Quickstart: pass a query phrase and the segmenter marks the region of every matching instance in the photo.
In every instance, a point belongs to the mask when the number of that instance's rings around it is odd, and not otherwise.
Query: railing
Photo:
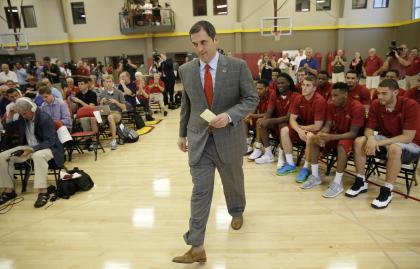
[[[145,14],[145,10],[142,9],[138,10],[131,10],[127,12],[120,12],[119,14],[120,28],[121,34],[146,33],[173,32],[175,29],[174,12],[170,9],[164,9],[153,9],[151,14]]]

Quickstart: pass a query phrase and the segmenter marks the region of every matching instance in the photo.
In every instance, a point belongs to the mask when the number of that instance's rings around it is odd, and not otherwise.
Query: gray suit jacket
[[[182,101],[180,117],[180,126],[179,137],[187,137],[188,143],[189,165],[195,165],[200,159],[207,141],[209,134],[208,130],[209,124],[199,116],[207,108],[217,115],[221,113],[226,112],[233,121],[223,128],[213,130],[213,135],[218,154],[222,162],[226,163],[230,163],[243,157],[246,150],[246,138],[243,119],[257,107],[259,100],[258,95],[253,82],[252,76],[245,62],[239,59],[224,56],[220,54],[217,67],[212,106],[211,108],[208,107],[200,77],[200,62],[198,58],[181,66],[179,72],[181,78],[183,83],[184,91],[182,97]]]

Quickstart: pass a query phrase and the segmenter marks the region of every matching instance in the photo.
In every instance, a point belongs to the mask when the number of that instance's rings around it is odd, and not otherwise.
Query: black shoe
[[[38,197],[35,203],[34,202],[34,207],[37,208],[43,207],[48,201],[50,197],[49,193],[48,192],[46,193],[40,193],[39,192]]]
[[[154,121],[155,120],[151,115],[147,114],[145,118],[146,118],[146,121]]]
[[[368,183],[363,180],[362,178],[358,177],[356,177],[355,182],[350,189],[347,190],[345,194],[348,197],[353,198],[357,196],[361,193],[366,193],[368,190]]]
[[[164,116],[167,116],[168,114],[168,112],[166,111],[164,111]]]
[[[0,205],[4,204],[8,201],[13,199],[17,197],[17,195],[15,191],[13,190],[12,192],[8,193],[5,192],[1,193],[0,198]]]
[[[376,209],[383,209],[387,207],[391,202],[393,197],[392,194],[391,190],[387,187],[382,186],[380,189],[380,191],[379,195],[371,204],[372,207]]]

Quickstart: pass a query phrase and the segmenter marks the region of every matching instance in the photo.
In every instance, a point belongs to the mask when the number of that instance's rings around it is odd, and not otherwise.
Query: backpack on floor
[[[121,123],[117,125],[117,134],[120,140],[124,143],[134,143],[138,141],[139,140],[139,136],[137,132],[131,129],[130,129],[122,123]]]

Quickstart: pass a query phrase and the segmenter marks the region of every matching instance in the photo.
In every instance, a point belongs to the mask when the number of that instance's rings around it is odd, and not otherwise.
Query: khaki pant
[[[407,76],[405,77],[406,83],[406,88],[407,90],[417,86],[418,82],[419,77],[420,78],[418,75],[414,75],[412,76]]]
[[[380,82],[380,76],[367,76],[366,79],[366,87],[369,89],[377,89]]]
[[[344,72],[339,72],[341,73],[332,73],[332,82],[333,84],[339,82],[346,82],[345,80],[345,76]]]
[[[107,118],[112,117],[115,123],[118,124],[120,122],[122,117],[120,112],[116,111],[112,111],[110,115],[108,116],[109,117]]]
[[[0,188],[14,188],[14,180],[13,176],[15,168],[14,167],[15,163],[21,163],[27,161],[28,159],[32,159],[34,164],[34,170],[35,174],[34,183],[34,189],[47,188],[48,164],[49,160],[53,159],[53,155],[51,149],[46,149],[37,151],[31,154],[25,158],[11,156],[12,153],[19,150],[23,150],[29,148],[28,146],[19,146],[0,153]]]

